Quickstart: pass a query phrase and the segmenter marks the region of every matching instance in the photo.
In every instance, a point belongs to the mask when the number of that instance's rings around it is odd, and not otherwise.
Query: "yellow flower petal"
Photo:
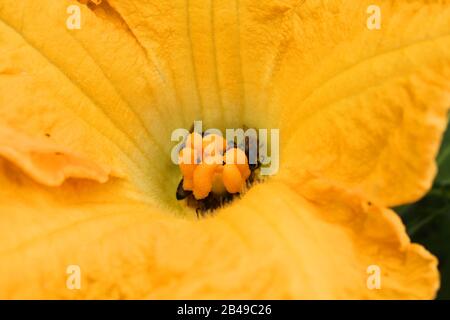
[[[358,195],[347,193],[336,187],[310,186],[316,182],[309,182],[308,190],[316,189],[312,200],[307,200],[287,186],[277,183],[256,186],[240,201],[234,203],[215,217],[199,221],[180,219],[141,204],[120,201],[94,186],[80,188],[76,199],[69,197],[62,202],[55,194],[31,187],[32,192],[21,186],[22,193],[11,196],[0,190],[0,266],[1,298],[433,298],[438,285],[436,259],[419,246],[410,244],[399,218],[391,211],[367,205]],[[79,265],[82,273],[81,290],[66,289],[67,265]],[[381,267],[381,289],[371,291],[367,286],[367,268],[372,265]],[[19,188],[16,181],[1,174],[2,185],[8,184],[8,189]],[[18,204],[19,196],[27,199]]]
[[[450,53],[446,48],[450,47],[450,6],[448,1],[439,2],[409,1],[378,1],[382,16],[381,30],[370,30],[365,26],[369,15],[366,10],[373,1],[325,1],[321,6],[307,1],[292,13],[288,23],[293,29],[286,31],[284,44],[280,44],[281,63],[277,64],[270,83],[271,95],[267,102],[268,113],[277,111],[280,104],[285,109],[280,120],[284,146],[282,166],[308,170],[329,179],[340,182],[343,186],[364,192],[371,200],[387,206],[397,205],[416,200],[425,194],[432,184],[436,171],[434,161],[447,120],[450,102]]]
[[[175,112],[172,91],[118,14],[104,1],[94,12],[80,4],[82,21],[81,30],[68,30],[66,26],[67,9],[74,1],[40,1],[38,6],[33,2],[19,2],[6,0],[0,5],[0,37],[2,41],[0,48],[0,118],[9,125],[29,135],[42,136],[48,133],[57,144],[62,145],[76,153],[89,155],[89,159],[97,163],[103,163],[125,171],[140,189],[152,193],[156,197],[169,193],[169,186],[163,173],[173,168],[170,160],[160,162],[161,154],[169,154],[171,145],[158,137],[170,137],[171,128],[166,125],[169,119],[177,119],[179,113]]]
[[[105,183],[112,172],[110,168],[98,165],[71,153],[63,148],[57,146],[53,143],[43,138],[31,138],[19,132],[0,124],[0,158],[3,157],[16,165],[38,182],[48,186],[60,186],[67,178],[79,178],[90,179]]]
[[[347,187],[362,190],[374,201],[389,206],[410,202],[422,196],[428,189],[435,174],[434,160],[446,122],[446,116],[450,103],[450,54],[446,48],[450,46],[450,7],[447,1],[407,1],[384,0],[377,2],[381,10],[381,30],[369,30],[366,25],[369,18],[368,8],[374,1],[329,0],[325,2],[292,0],[268,1],[159,1],[151,6],[145,2],[133,0],[110,0],[111,5],[119,12],[148,53],[162,61],[161,70],[172,77],[173,85],[182,104],[180,111],[191,120],[202,118],[209,127],[239,127],[243,123],[251,127],[269,128],[280,127],[283,147],[282,166],[302,168],[339,182]],[[396,177],[401,170],[402,180]]]
[[[95,7],[82,6],[83,25],[79,31],[65,28],[66,8],[75,1],[25,1],[3,0],[0,6],[0,118],[8,125],[32,138],[51,134],[53,141],[75,154],[87,155],[89,163],[104,163],[125,173],[128,180],[113,179],[102,185],[85,181],[68,181],[58,189],[37,184],[0,159],[0,293],[1,297],[150,298],[433,298],[438,286],[436,259],[419,246],[410,243],[396,214],[377,205],[390,205],[412,200],[423,194],[433,177],[433,162],[449,103],[449,56],[450,10],[447,1],[381,1],[384,26],[374,33],[364,29],[369,1],[238,1],[163,1],[107,0]],[[256,186],[241,199],[209,219],[190,221],[160,210],[161,204],[173,204],[180,173],[170,162],[170,133],[173,128],[189,127],[195,119],[203,119],[205,127],[282,127],[282,171],[272,182]],[[80,265],[83,277],[81,291],[72,292],[65,287],[66,270],[68,264]],[[367,268],[374,264],[382,270],[382,289],[367,289]],[[311,172],[321,178],[312,182],[302,178],[303,172]]]

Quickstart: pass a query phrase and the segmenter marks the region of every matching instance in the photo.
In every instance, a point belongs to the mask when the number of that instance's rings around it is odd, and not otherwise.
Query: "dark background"
[[[450,130],[447,129],[440,152],[437,158],[437,162],[439,167],[439,172],[432,189],[425,197],[416,203],[409,205],[396,208],[406,225],[408,233],[413,241],[423,245],[439,259],[439,269],[441,273],[441,288],[438,294],[438,299],[450,299]]]

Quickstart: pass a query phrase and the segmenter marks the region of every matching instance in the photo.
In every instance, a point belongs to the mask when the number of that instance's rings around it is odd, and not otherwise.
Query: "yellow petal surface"
[[[148,2],[132,0],[109,0],[110,4],[119,12],[147,52],[161,62],[161,72],[172,78],[174,87],[181,102],[180,110],[187,119],[203,119],[206,126],[222,128],[240,127],[243,123],[250,127],[282,129],[282,168],[300,167],[341,183],[346,187],[361,191],[374,201],[389,207],[419,199],[429,188],[436,171],[434,163],[450,104],[450,55],[447,49],[450,45],[450,1],[404,1],[384,0],[376,2],[382,15],[380,30],[370,30],[367,26],[373,1],[332,0],[328,1],[277,0],[259,1],[249,0],[235,1],[183,0]],[[396,177],[402,171],[402,180]]]
[[[17,171],[9,169],[7,177],[2,169],[1,183],[9,188],[0,190],[0,279],[2,284],[0,294],[2,298],[350,298],[433,298],[438,285],[437,260],[419,246],[410,244],[399,219],[394,212],[369,205],[356,195],[347,193],[336,187],[324,187],[321,183],[307,182],[309,199],[300,196],[296,187],[275,183],[256,186],[240,201],[234,203],[216,216],[199,221],[183,219],[169,215],[156,209],[112,196],[114,181],[102,186],[69,182],[55,192],[31,183]],[[68,265],[78,265],[82,276],[80,290],[69,290],[66,286]],[[367,288],[367,267],[377,265],[381,270],[381,289],[371,290]],[[19,189],[21,193],[9,193]]]
[[[96,6],[80,6],[83,24],[79,30],[66,29],[67,6],[79,3],[73,0],[2,0],[0,4],[0,118],[3,124],[24,136],[19,144],[4,143],[0,160],[0,298],[433,298],[439,285],[435,258],[418,245],[411,244],[397,215],[383,207],[415,200],[426,192],[435,173],[434,160],[450,103],[449,87],[450,71],[450,9],[448,1],[379,1],[383,19],[381,30],[369,31],[366,27],[368,1],[333,0],[327,1],[307,1],[107,0]],[[200,118],[206,128],[256,127],[281,129],[282,158],[280,174],[270,181],[253,187],[243,198],[201,221],[177,215],[167,208],[183,211],[174,196],[181,175],[170,159],[170,132],[176,128],[188,128]],[[42,161],[30,161],[29,152],[47,150],[47,143],[29,144],[50,136],[52,151],[63,146],[69,163],[76,164],[76,175],[57,162],[47,169]],[[79,265],[82,272],[82,289],[73,291],[66,288],[67,265]],[[371,290],[367,287],[368,267],[377,265],[381,271],[381,289]],[[105,182],[101,168],[114,168],[124,179],[113,178],[102,184],[84,178]],[[99,166],[92,175],[92,164]]]
[[[5,126],[0,126],[0,156],[3,157],[16,165],[38,182],[48,186],[60,186],[67,178],[74,178],[91,179],[103,183],[107,181],[112,170],[109,168],[92,163],[57,146],[49,141],[42,139],[31,138],[19,132]]]
[[[440,142],[440,138],[447,124],[447,115],[450,105],[450,53],[446,48],[450,47],[450,1],[380,1],[376,3],[381,11],[381,30],[369,30],[366,26],[370,1],[327,1],[320,5],[313,1],[307,1],[293,12],[289,23],[291,27],[284,44],[280,45],[282,57],[270,84],[272,93],[267,101],[268,110],[277,110],[280,104],[285,108],[281,119],[281,133],[284,137],[283,158],[282,166],[306,169],[314,173],[341,183],[345,186],[365,193],[368,198],[383,205],[392,206],[414,201],[423,196],[430,187],[436,172],[434,161]]]
[[[68,6],[79,3],[75,1],[6,1],[0,3],[0,36],[2,40],[0,48],[0,118],[10,126],[29,135],[44,136],[49,133],[54,141],[77,153],[86,155],[94,162],[107,164],[125,171],[139,188],[158,198],[168,186],[167,179],[161,174],[173,165],[168,157],[166,161],[151,161],[156,157],[169,152],[171,146],[156,139],[156,133],[170,137],[167,119],[176,119],[177,112],[168,113],[177,105],[171,101],[173,95],[171,89],[165,85],[164,80],[119,15],[104,2],[95,12],[80,4],[82,23],[80,30],[69,30],[66,26]]]

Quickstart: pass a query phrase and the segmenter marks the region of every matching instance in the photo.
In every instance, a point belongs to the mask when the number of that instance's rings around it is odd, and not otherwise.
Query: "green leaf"
[[[437,158],[437,163],[439,167],[439,174],[436,180],[437,183],[444,184],[450,184],[450,130],[447,130],[447,131],[444,137],[440,152]]]

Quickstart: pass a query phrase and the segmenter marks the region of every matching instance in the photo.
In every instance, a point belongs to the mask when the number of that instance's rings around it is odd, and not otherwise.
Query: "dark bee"
[[[187,198],[187,205],[190,207],[195,208],[196,213],[198,217],[206,215],[207,213],[211,213],[215,210],[219,208],[224,206],[232,201],[235,197],[240,194],[233,194],[227,193],[222,195],[218,195],[211,193],[204,199],[200,200],[195,199],[192,195]]]
[[[227,192],[224,194],[219,195],[211,193],[204,199],[200,200],[195,199],[192,191],[184,190],[183,187],[183,180],[182,178],[177,188],[176,195],[177,200],[186,200],[187,206],[194,208],[198,217],[203,216],[233,201],[235,198],[240,196],[240,193],[232,194]],[[256,158],[258,159],[256,163],[249,164],[249,166],[251,173],[246,182],[246,187],[249,188],[258,178],[258,171],[261,165],[257,153]],[[250,159],[250,146],[251,140],[247,135],[245,138],[245,153],[248,159]],[[235,148],[237,145],[236,141],[228,141],[229,148]],[[255,141],[257,148],[259,145],[259,140],[257,136]],[[191,126],[190,133],[194,132],[194,126]],[[249,128],[243,125],[244,131]],[[202,132],[202,136],[204,136],[204,132]]]

